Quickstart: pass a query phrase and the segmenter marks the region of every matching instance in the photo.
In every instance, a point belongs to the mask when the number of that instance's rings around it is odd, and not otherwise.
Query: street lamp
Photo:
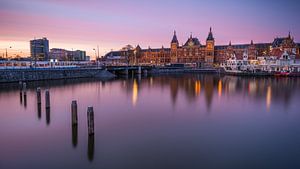
[[[6,47],[6,58],[8,61],[8,52]],[[10,46],[9,48],[11,49],[13,47]]]

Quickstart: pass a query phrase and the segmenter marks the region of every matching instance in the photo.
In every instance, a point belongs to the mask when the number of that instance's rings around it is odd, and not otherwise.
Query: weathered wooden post
[[[26,91],[27,93],[27,88],[26,83],[23,83],[23,87],[22,87],[24,95],[24,98],[27,94]]]
[[[77,125],[78,123],[77,107],[77,101],[75,100],[73,100],[71,106],[72,120],[72,125]]]
[[[23,88],[23,84],[20,80],[19,82],[19,86],[20,96],[20,101],[21,105],[23,101],[23,91],[22,93]]]
[[[94,135],[94,112],[93,107],[88,107],[87,112],[88,126],[88,135],[91,136],[89,135]]]
[[[37,103],[38,105],[41,104],[41,89],[39,86],[36,91],[37,95]]]
[[[22,90],[23,85],[22,87],[23,84],[22,81],[19,81],[19,87],[20,93]]]
[[[24,98],[24,106],[26,109],[27,105],[27,87],[25,82],[24,82],[22,87]]]
[[[45,93],[45,105],[46,109],[50,109],[50,95],[49,90],[46,90]]]

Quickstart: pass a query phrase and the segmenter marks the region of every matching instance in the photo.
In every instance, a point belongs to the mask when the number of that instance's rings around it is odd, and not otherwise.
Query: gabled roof
[[[187,45],[188,47],[190,43],[193,43],[193,46],[201,46],[201,44],[198,38],[193,38],[192,35],[190,37],[184,45],[186,47]]]
[[[280,47],[280,46],[286,38],[275,38],[272,44],[272,47]]]
[[[134,49],[137,50],[141,50],[141,49],[140,45],[136,45],[138,46]]]

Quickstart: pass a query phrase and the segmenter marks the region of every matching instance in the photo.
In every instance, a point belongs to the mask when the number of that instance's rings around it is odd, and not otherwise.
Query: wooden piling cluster
[[[88,131],[88,135],[94,135],[94,111],[93,107],[88,107],[87,110],[87,117]],[[71,120],[72,126],[77,126],[78,124],[78,112],[77,108],[78,110],[77,101],[75,100],[73,100],[71,104]]]
[[[87,110],[87,116],[88,136],[88,157],[91,162],[93,160],[94,152],[95,134],[94,115],[94,111],[93,107],[88,107]],[[72,143],[74,147],[76,147],[78,143],[78,107],[77,100],[73,100],[71,103],[71,113],[72,133]],[[50,93],[49,89],[47,89],[43,92],[44,94],[45,100],[45,110],[46,124],[49,125],[50,123]],[[40,87],[36,87],[36,96],[37,114],[39,119],[41,118],[42,114],[42,108],[41,110],[42,104],[42,91]],[[24,82],[19,82],[20,97],[21,103],[24,102],[24,106],[26,107],[27,88],[27,84]]]

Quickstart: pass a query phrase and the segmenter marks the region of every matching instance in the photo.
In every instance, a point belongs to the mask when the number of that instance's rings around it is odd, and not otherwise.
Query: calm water
[[[279,168],[300,168],[300,79],[282,78],[254,78],[222,77],[214,75],[173,75],[142,78],[127,78],[108,81],[104,82],[90,79],[80,80],[43,82],[28,84],[27,98],[21,97],[17,85],[0,85],[0,169],[6,169],[71,168],[135,169],[179,168],[195,169],[204,168],[208,169],[233,168]],[[95,137],[88,137],[87,130],[87,106],[93,106],[95,113]],[[78,100],[78,112],[79,122],[78,127],[71,127],[71,100]],[[50,112],[45,112],[44,92],[45,88],[50,88],[51,106]],[[42,101],[41,112],[38,111],[35,89],[39,85],[42,89]]]

